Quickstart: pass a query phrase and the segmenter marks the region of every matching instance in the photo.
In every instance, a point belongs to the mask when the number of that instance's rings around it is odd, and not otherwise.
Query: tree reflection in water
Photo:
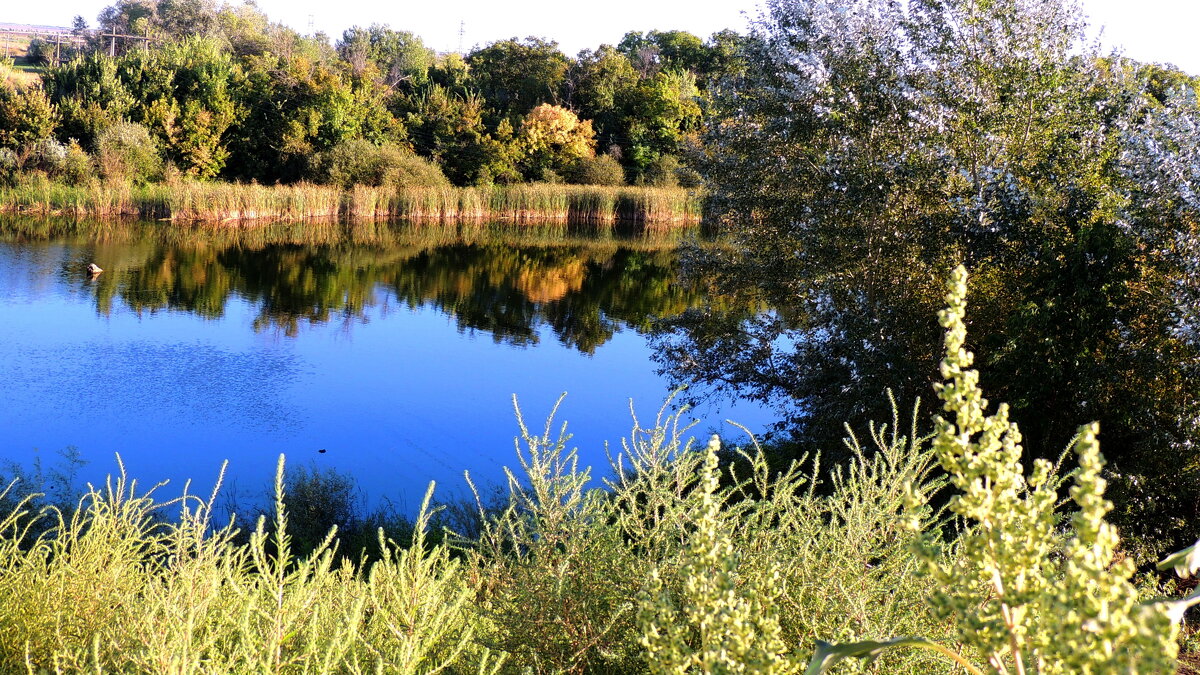
[[[231,298],[240,298],[258,308],[253,329],[295,336],[305,323],[344,322],[348,327],[367,318],[367,309],[389,310],[394,301],[409,307],[434,307],[454,319],[461,331],[485,331],[498,342],[521,345],[537,343],[541,326],[548,326],[562,343],[589,354],[623,327],[647,331],[655,318],[673,316],[707,301],[700,287],[679,282],[676,250],[683,240],[696,238],[696,231],[627,232],[570,226],[331,223],[275,224],[249,227],[167,226],[155,223],[72,222],[14,219],[0,224],[0,240],[36,244],[69,243],[72,250],[99,263],[107,271],[95,280],[79,279],[94,296],[98,313],[111,314],[116,301],[138,313],[183,311],[209,318],[221,318]],[[79,261],[62,261],[64,274]]]

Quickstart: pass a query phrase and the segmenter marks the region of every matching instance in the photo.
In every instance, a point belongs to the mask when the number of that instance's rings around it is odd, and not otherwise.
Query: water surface
[[[411,510],[431,479],[445,496],[462,490],[464,470],[483,482],[500,481],[503,465],[515,465],[512,394],[517,395],[528,422],[539,431],[558,396],[568,392],[557,419],[567,421],[584,463],[606,472],[605,441],[616,446],[631,427],[629,398],[649,421],[669,392],[651,360],[645,334],[655,319],[715,301],[677,279],[677,245],[695,233],[629,234],[560,227],[300,224],[229,228],[193,228],[151,223],[75,223],[13,219],[0,222],[0,377],[5,393],[0,413],[0,456],[26,465],[39,455],[52,464],[54,452],[73,445],[88,462],[80,478],[96,481],[115,469],[114,453],[120,453],[131,474],[145,481],[193,479],[207,491],[222,460],[229,459],[234,492],[257,497],[271,478],[277,457],[351,473],[372,501],[385,496]],[[731,417],[757,431],[770,422],[767,413],[749,406],[723,410],[711,405],[693,411],[701,433],[739,434],[721,420]],[[94,280],[82,271],[90,261],[107,270]]]

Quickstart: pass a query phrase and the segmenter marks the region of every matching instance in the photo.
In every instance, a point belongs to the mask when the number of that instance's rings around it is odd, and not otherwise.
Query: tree
[[[42,79],[49,99],[59,110],[60,120],[56,134],[62,139],[75,139],[92,150],[97,133],[105,127],[128,118],[136,102],[120,75],[117,61],[95,52],[81,58],[48,70]]]
[[[20,91],[0,85],[0,149],[17,150],[43,139],[51,137],[56,119],[56,111],[43,91],[39,88],[30,88]]]
[[[65,139],[74,138],[91,147],[102,130],[123,121],[132,121],[150,128],[166,157],[187,174],[203,178],[214,177],[222,171],[228,158],[227,134],[240,115],[232,93],[235,70],[234,63],[222,43],[212,38],[195,37],[168,43],[152,51],[134,50],[112,59],[98,52],[49,71],[46,80],[52,98],[64,113],[59,135]]]
[[[521,42],[515,38],[497,42],[471,52],[466,59],[472,83],[490,104],[504,114],[525,114],[541,103],[559,103],[569,61],[554,42],[535,37],[529,37]]]
[[[111,33],[165,38],[212,37],[220,34],[221,24],[219,17],[220,9],[214,0],[119,0],[114,4],[103,9],[98,16],[99,33]],[[120,40],[116,46],[126,51],[129,45]]]
[[[342,39],[337,46],[338,53],[357,71],[365,68],[368,63],[374,65],[381,81],[389,87],[405,86],[410,89],[426,84],[436,57],[434,51],[425,46],[419,37],[408,31],[395,31],[384,25],[375,24],[367,29],[353,27],[344,32]]]
[[[440,164],[449,179],[460,186],[482,182],[491,182],[493,175],[485,171],[495,147],[489,140],[483,119],[484,101],[476,94],[458,95],[439,85],[434,84],[424,89],[420,94],[402,101],[405,108],[397,111],[405,121],[411,142],[418,153]]]
[[[228,173],[240,178],[274,182],[299,180],[306,172],[310,157],[350,139],[361,138],[376,143],[403,135],[403,129],[386,108],[384,98],[366,82],[356,81],[340,72],[333,63],[315,62],[303,56],[284,58],[268,54],[248,58],[236,83],[234,97],[246,116],[230,134],[229,147],[231,154]]]
[[[639,71],[648,76],[664,68],[672,68],[691,71],[694,75],[702,72],[709,60],[708,48],[698,36],[685,31],[664,31],[652,30],[647,33],[632,31],[624,35],[617,48],[636,64]]]
[[[639,83],[639,77],[628,57],[610,45],[602,45],[596,50],[583,50],[572,64],[567,79],[567,102],[577,113],[594,122],[600,147],[605,148],[627,142],[628,136],[620,104]]]
[[[525,175],[535,180],[545,178],[548,171],[561,176],[581,160],[595,156],[595,135],[590,121],[580,121],[574,113],[562,107],[548,104],[542,104],[533,109],[522,121],[519,134],[519,143],[523,153],[522,163]]]
[[[641,176],[664,155],[673,155],[679,152],[681,143],[688,134],[698,131],[701,123],[701,110],[695,76],[689,71],[667,69],[641,81],[638,86],[625,92],[622,101],[627,148],[625,160],[636,175]]]
[[[1099,419],[1128,523],[1145,535],[1181,534],[1178,520],[1200,516],[1196,459],[1200,349],[1185,316],[1188,261],[1196,259],[1196,210],[1166,208],[1144,192],[1129,165],[1144,166],[1145,146],[1136,142],[1151,101],[1128,63],[1081,50],[1083,22],[1059,0],[916,0],[905,9],[893,0],[774,0],[744,47],[744,86],[717,91],[699,162],[713,193],[711,206],[733,238],[734,247],[694,257],[691,268],[723,291],[775,309],[752,315],[696,311],[674,326],[681,332],[663,339],[664,363],[680,382],[702,382],[776,405],[801,446],[836,452],[844,423],[857,424],[885,413],[871,404],[886,387],[909,399],[926,393],[937,374],[939,281],[960,260],[979,280],[979,300],[971,327],[974,350],[987,356],[984,386],[1011,403],[1030,455],[1055,458],[1079,425]],[[1177,157],[1186,132],[1154,146],[1164,157]],[[1154,493],[1164,494],[1152,518],[1133,515],[1133,504],[1155,507]],[[1181,130],[1198,119],[1179,112],[1172,127]],[[1160,180],[1154,190],[1168,197],[1179,190]]]

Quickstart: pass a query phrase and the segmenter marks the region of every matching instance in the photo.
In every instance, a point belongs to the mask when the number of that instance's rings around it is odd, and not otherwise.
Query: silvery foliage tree
[[[1193,254],[1200,250],[1200,166],[1200,107],[1195,89],[1177,89],[1171,91],[1165,103],[1150,110],[1140,124],[1126,130],[1126,147],[1121,159],[1123,171],[1131,180],[1138,203],[1151,213],[1171,215],[1191,226],[1183,228],[1162,227],[1163,222],[1152,218],[1143,218],[1126,222],[1139,237],[1152,240],[1158,248],[1166,249],[1172,247],[1189,254],[1184,260],[1183,273],[1175,280],[1179,329],[1191,342],[1200,339],[1196,331],[1200,319],[1200,257]]]
[[[960,261],[973,268],[981,290],[970,333],[986,355],[985,386],[1012,404],[1031,453],[1056,457],[1077,426],[1099,418],[1118,481],[1114,492],[1150,489],[1145,476],[1170,477],[1174,500],[1191,505],[1183,450],[1190,446],[1198,404],[1197,346],[1181,330],[1193,240],[1189,233],[1196,222],[1178,182],[1195,163],[1186,129],[1196,121],[1195,109],[1176,101],[1157,109],[1139,82],[1135,65],[1083,44],[1085,23],[1074,6],[1059,0],[769,0],[749,42],[746,75],[717,87],[700,164],[712,190],[712,206],[734,246],[693,255],[690,269],[727,293],[774,309],[754,314],[710,310],[687,313],[661,341],[663,365],[681,382],[700,382],[776,405],[802,442],[835,449],[843,425],[878,417],[885,387],[906,398],[926,393],[937,372],[939,280]],[[1168,523],[1141,518],[1158,530],[1181,527],[1183,516]],[[1146,172],[1164,176],[1155,185],[1145,184]]]

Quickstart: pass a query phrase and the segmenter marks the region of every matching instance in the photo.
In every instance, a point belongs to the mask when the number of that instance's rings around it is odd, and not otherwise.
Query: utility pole
[[[114,27],[111,34],[110,49],[110,55],[109,53],[110,58],[115,58],[115,37],[116,39],[115,27]]]

